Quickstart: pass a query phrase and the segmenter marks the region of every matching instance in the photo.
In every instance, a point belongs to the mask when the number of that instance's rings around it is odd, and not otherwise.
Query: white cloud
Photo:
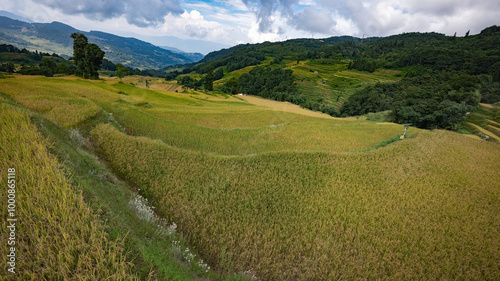
[[[332,18],[332,14],[324,11],[320,11],[312,7],[308,7],[299,12],[293,16],[290,20],[290,25],[295,26],[295,28],[314,33],[330,34],[332,29],[336,23]]]
[[[45,6],[62,12],[69,15],[83,15],[92,20],[103,21],[112,18],[117,18],[123,16],[127,19],[128,23],[142,27],[146,27],[163,23],[163,19],[166,14],[179,14],[184,11],[180,6],[178,0],[148,0],[146,4],[143,0],[83,0],[75,2],[71,1],[47,0],[35,0],[33,1]]]
[[[367,36],[384,36],[415,31],[426,32],[433,31],[451,35],[455,32],[461,36],[469,29],[473,35],[487,27],[498,23],[498,12],[500,8],[500,1],[480,0],[408,0],[404,1],[392,0],[220,0],[216,3],[194,0],[153,0],[146,2],[139,0],[108,1],[96,0],[81,0],[78,5],[68,2],[56,0],[0,0],[0,5],[3,9],[39,22],[60,21],[85,31],[98,30],[124,36],[131,33],[153,36],[174,36],[182,38],[202,39],[231,45],[246,42],[274,41],[300,37],[324,37],[340,35]],[[109,3],[118,3],[116,7]]]

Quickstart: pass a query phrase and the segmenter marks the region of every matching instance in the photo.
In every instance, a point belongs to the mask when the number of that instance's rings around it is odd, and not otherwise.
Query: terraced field
[[[220,272],[240,272],[264,280],[300,280],[373,279],[396,280],[439,279],[494,280],[500,275],[500,173],[500,145],[445,131],[426,131],[410,128],[408,139],[398,139],[404,129],[401,125],[308,116],[292,109],[283,111],[273,103],[258,105],[237,98],[191,91],[185,93],[143,89],[127,82],[118,84],[115,80],[94,82],[61,78],[14,77],[0,81],[0,90],[6,99],[12,99],[40,113],[63,127],[69,126],[87,136],[116,174],[133,186],[156,207],[156,212],[170,224],[174,223],[212,268]],[[87,111],[67,126],[63,115],[51,114],[51,108],[38,108],[35,101],[53,100],[62,101],[73,100],[91,108],[97,107],[99,112]],[[57,95],[53,99],[46,90],[51,88]],[[66,106],[66,113],[81,109]]]
[[[400,79],[398,71],[391,71],[380,69],[372,73],[365,72],[354,70],[347,70],[348,63],[344,61],[330,64],[323,64],[321,60],[300,61],[298,65],[296,62],[289,62],[287,65],[294,73],[298,80],[298,87],[303,94],[314,99],[322,99],[329,102],[339,110],[343,104],[347,100],[350,95],[361,88],[365,85],[380,82],[395,82]]]
[[[1,248],[4,254],[14,252],[14,266],[5,265],[0,275],[1,280],[80,280],[84,279],[95,280],[109,279],[120,280],[138,280],[131,272],[131,264],[127,261],[122,242],[110,239],[96,213],[83,201],[83,197],[69,182],[55,157],[48,152],[46,141],[31,122],[25,111],[0,103],[0,179],[7,187],[7,175],[14,175],[14,179],[9,177],[9,186],[13,184],[14,188],[9,188],[9,212],[7,208],[7,188],[5,188],[4,199],[1,205],[2,209]],[[13,268],[15,272],[8,272],[7,268]],[[14,222],[8,222],[7,218],[14,219]]]
[[[488,140],[500,142],[500,102],[495,104],[480,104],[479,108],[474,112],[471,113],[465,128],[466,129],[478,135],[482,138],[488,139]]]

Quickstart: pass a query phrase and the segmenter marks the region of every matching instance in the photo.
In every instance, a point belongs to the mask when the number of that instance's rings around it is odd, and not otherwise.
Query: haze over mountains
[[[115,63],[120,63],[130,67],[144,69],[158,69],[173,65],[197,62],[205,56],[198,52],[184,52],[188,46],[198,46],[204,53],[225,47],[225,45],[197,40],[185,40],[173,37],[155,37],[151,39],[161,43],[162,47],[131,37],[123,37],[99,31],[93,31],[87,32],[78,30],[61,22],[43,23],[30,23],[28,19],[22,18],[8,12],[0,11],[0,44],[10,44],[20,48],[59,54],[68,57],[73,55],[72,45],[73,41],[69,34],[76,32],[82,33],[88,38],[90,43],[95,43],[106,52],[105,57]]]

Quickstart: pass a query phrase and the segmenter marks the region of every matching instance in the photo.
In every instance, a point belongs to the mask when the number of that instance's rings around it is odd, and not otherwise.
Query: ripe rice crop
[[[140,186],[142,195],[150,199],[160,215],[178,224],[178,231],[188,235],[205,260],[223,270],[248,271],[265,280],[314,280],[359,279],[420,280],[438,279],[493,280],[500,276],[500,174],[493,171],[500,171],[500,149],[498,145],[469,138],[445,131],[422,131],[415,137],[390,146],[369,151],[352,153],[284,152],[232,157],[213,156],[181,150],[144,137],[127,136],[108,125],[99,125],[92,132],[92,136],[116,172],[134,185]]]
[[[7,184],[8,168],[16,169],[15,215],[17,219],[15,229],[15,245],[8,244],[8,221],[7,196],[2,196],[1,210],[2,220],[0,248],[6,256],[10,247],[15,247],[16,259],[16,273],[8,272],[5,259],[0,277],[3,280],[113,280],[136,279],[130,273],[131,264],[126,261],[122,242],[109,240],[103,224],[83,200],[82,195],[71,185],[61,169],[55,157],[48,153],[46,140],[39,134],[27,115],[20,110],[4,104],[0,104],[0,180],[5,187]],[[7,194],[5,188],[2,194]]]
[[[52,80],[42,78],[34,79],[31,77],[16,76],[16,79],[4,79],[0,85],[0,90],[11,97],[20,104],[26,107],[41,113],[58,124],[63,127],[74,127],[88,119],[97,115],[101,111],[93,102],[82,96],[84,93],[91,94],[93,89],[86,88],[82,90],[81,86],[72,81],[70,86],[59,85]]]
[[[138,136],[146,136],[153,139],[159,139],[167,144],[184,149],[222,155],[244,155],[282,151],[354,151],[368,148],[403,131],[401,125],[387,124],[377,124],[369,122],[356,122],[333,119],[317,118],[255,106],[244,102],[208,101],[168,93],[149,90],[122,83],[110,85],[103,82],[94,82],[57,78],[43,78],[17,76],[0,85],[0,90],[12,97],[20,103],[33,110],[40,112],[64,127],[73,127],[98,114],[102,110],[113,114],[113,118],[129,133]],[[271,107],[275,107],[277,103],[269,101]]]
[[[137,107],[122,103],[116,103],[109,107],[103,106],[107,111],[112,111],[115,119],[124,126],[128,133],[138,136],[146,136],[152,139],[158,139],[170,145],[183,149],[201,151],[207,153],[223,155],[246,155],[258,153],[282,151],[351,151],[365,149],[404,131],[400,125],[390,124],[380,124],[364,121],[355,122],[340,120],[329,120],[318,118],[307,119],[310,122],[288,123],[257,128],[228,130],[211,128],[171,121],[161,118],[142,110],[138,110]]]

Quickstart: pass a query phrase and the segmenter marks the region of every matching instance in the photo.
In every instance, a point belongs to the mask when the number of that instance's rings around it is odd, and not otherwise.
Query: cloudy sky
[[[425,32],[432,31],[452,35],[456,32],[458,36],[463,36],[469,29],[472,35],[479,33],[483,28],[493,25],[500,25],[500,0],[408,0],[404,1],[388,0],[204,0],[82,0],[75,1],[61,0],[0,0],[0,10],[5,10],[38,22],[60,21],[84,31],[99,30],[125,36],[136,34],[147,36],[174,36],[185,39],[198,39],[233,45],[240,43],[252,43],[283,40],[294,38],[321,38],[342,35],[350,35],[360,37],[383,36],[415,31]]]

